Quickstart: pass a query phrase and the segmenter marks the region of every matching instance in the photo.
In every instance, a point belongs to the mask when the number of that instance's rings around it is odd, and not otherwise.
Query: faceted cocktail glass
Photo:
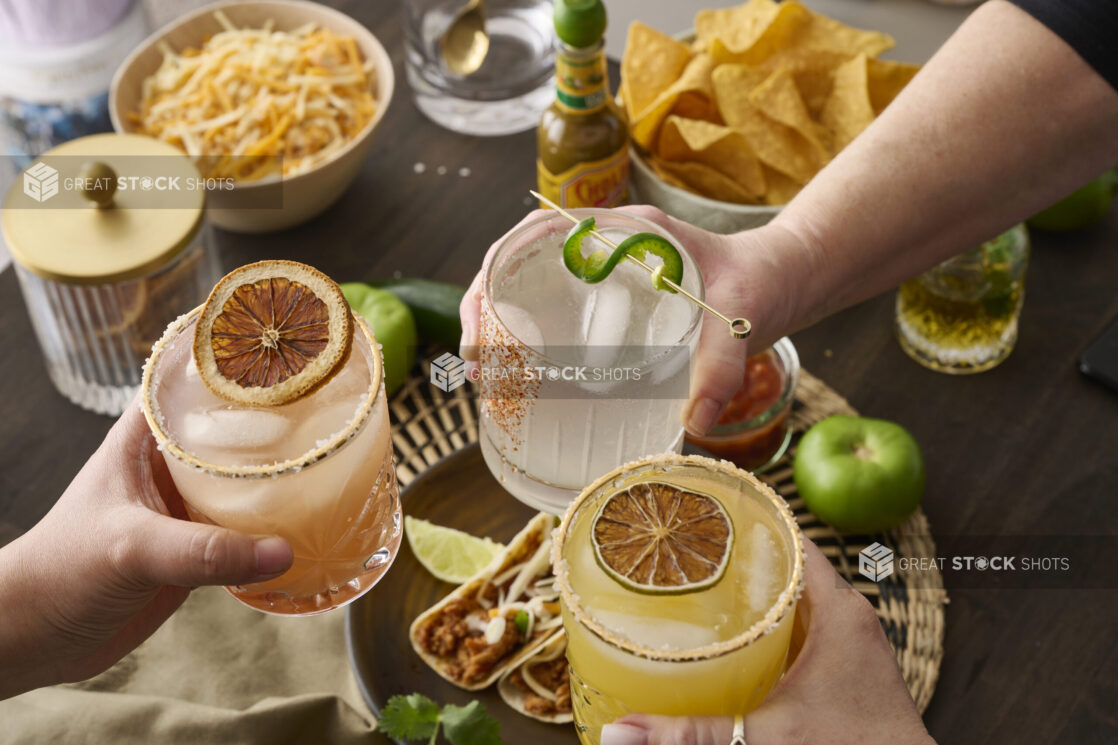
[[[785,670],[792,635],[796,604],[803,585],[803,539],[790,508],[777,494],[749,473],[724,462],[701,457],[664,454],[618,468],[587,487],[568,510],[557,533],[553,555],[568,644],[574,714],[580,740],[586,745],[598,745],[602,726],[634,712],[673,715],[741,715],[758,706]],[[652,481],[716,498],[724,507],[733,524],[734,544],[726,574],[712,587],[685,594],[642,594],[615,581],[599,566],[591,540],[591,527],[602,504],[618,491]]]
[[[485,271],[480,336],[480,443],[488,467],[508,491],[527,504],[559,515],[588,482],[619,465],[647,455],[681,450],[684,437],[679,417],[688,394],[690,363],[699,335],[701,311],[680,295],[654,290],[647,272],[623,260],[603,282],[589,285],[573,276],[562,263],[562,243],[572,223],[554,212],[522,225],[503,240]],[[702,299],[703,282],[695,262],[679,243],[655,224],[615,210],[587,209],[572,211],[581,219],[593,215],[600,233],[617,242],[636,232],[656,232],[673,243],[684,259],[683,287]]]
[[[355,315],[352,349],[339,371],[317,390],[291,403],[265,408],[230,403],[208,391],[197,374],[191,350],[199,308],[171,324],[154,348],[143,377],[142,397],[144,412],[191,519],[254,534],[278,534],[290,542],[295,556],[293,566],[279,577],[261,583],[227,588],[234,597],[257,610],[284,615],[310,615],[346,605],[366,592],[388,571],[401,541],[401,517],[379,347],[365,323]]]

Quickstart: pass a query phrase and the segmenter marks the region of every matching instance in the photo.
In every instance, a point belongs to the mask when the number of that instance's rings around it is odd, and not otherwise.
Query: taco
[[[503,675],[498,682],[498,691],[504,701],[512,708],[527,716],[549,723],[568,723],[573,721],[569,675],[569,667],[566,657],[566,635],[561,629],[543,644],[529,657]]]
[[[556,517],[540,512],[490,565],[419,616],[412,624],[409,634],[414,650],[434,671],[452,683],[467,690],[479,690],[493,683],[504,673],[529,656],[561,627],[557,593],[550,562],[552,536]]]

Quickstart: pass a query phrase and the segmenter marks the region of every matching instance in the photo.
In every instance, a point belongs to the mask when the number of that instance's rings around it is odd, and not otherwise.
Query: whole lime
[[[875,533],[893,528],[905,520],[919,505],[923,494],[925,475],[923,458],[919,446],[910,433],[898,424],[886,420],[847,416],[832,416],[817,423],[801,438],[794,461],[794,480],[805,504],[817,517],[840,531],[866,533]]]
[[[350,306],[368,322],[376,339],[382,348],[386,394],[390,396],[404,384],[408,377],[415,361],[417,338],[415,321],[407,305],[391,292],[375,288],[363,283],[344,283],[340,286]]]
[[[1043,231],[1062,232],[1080,229],[1100,220],[1107,212],[1113,199],[1118,192],[1118,172],[1111,169],[1055,204],[1027,220],[1029,226]]]

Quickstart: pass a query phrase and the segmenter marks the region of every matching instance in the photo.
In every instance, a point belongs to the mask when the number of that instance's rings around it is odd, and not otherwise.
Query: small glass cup
[[[1000,364],[1012,351],[1018,335],[1018,321],[1023,304],[1029,247],[1028,232],[1022,223],[1003,234],[971,250],[950,259],[900,286],[895,304],[895,331],[901,347],[910,357],[929,369],[950,374],[970,374],[986,371]]]
[[[428,118],[447,129],[464,134],[494,136],[526,131],[537,125],[543,112],[553,99],[554,54],[552,4],[546,0],[485,0],[485,28],[490,38],[489,50],[480,68],[470,75],[456,75],[448,69],[441,54],[439,41],[466,2],[462,0],[404,0],[404,24],[407,77],[417,106]]]
[[[792,645],[797,601],[803,586],[803,536],[787,503],[756,477],[725,462],[698,456],[663,454],[619,467],[588,486],[569,508],[554,537],[553,560],[568,645],[573,711],[578,736],[583,745],[599,745],[602,726],[631,713],[683,716],[720,716],[745,714],[758,706],[783,674]],[[734,545],[725,575],[711,587],[685,594],[645,594],[622,586],[603,571],[591,538],[597,514],[616,492],[652,482],[707,495],[720,502],[733,523]]]
[[[786,337],[776,342],[770,349],[749,358],[748,364],[762,363],[771,366],[779,376],[779,392],[774,401],[760,413],[745,419],[716,424],[706,436],[700,437],[687,434],[687,441],[719,457],[730,461],[742,468],[755,472],[762,472],[774,465],[787,450],[792,434],[788,418],[791,410],[800,369],[798,354],[790,339]],[[735,397],[736,401],[748,389],[744,388]],[[765,381],[766,386],[775,381]],[[750,374],[747,368],[747,379]]]
[[[220,399],[201,384],[192,357],[194,330],[200,307],[171,324],[153,349],[143,377],[142,406],[149,425],[191,519],[252,534],[276,534],[288,540],[295,554],[292,567],[277,578],[249,585],[226,587],[237,600],[255,609],[279,615],[313,615],[344,606],[365,594],[388,571],[399,550],[402,520],[379,347],[365,323],[355,316],[352,350],[341,371],[315,391],[291,403],[273,407],[249,407]],[[346,423],[341,430],[321,429],[325,419],[315,417],[328,407],[346,411]],[[289,458],[282,449],[289,438],[308,439],[307,434],[317,438],[311,450]],[[272,436],[272,443],[253,442],[263,435]]]

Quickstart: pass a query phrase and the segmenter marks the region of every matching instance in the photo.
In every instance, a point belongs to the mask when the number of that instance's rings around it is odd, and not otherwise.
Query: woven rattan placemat
[[[909,559],[935,558],[935,547],[925,515],[919,510],[896,530],[877,535],[839,534],[807,511],[793,483],[791,462],[800,434],[814,423],[833,414],[857,414],[845,399],[807,371],[801,371],[791,421],[795,433],[789,451],[763,478],[788,500],[805,535],[817,544],[842,576],[873,603],[887,636],[894,649],[905,680],[919,710],[923,712],[933,695],[942,659],[947,597],[939,570],[905,571],[898,566],[890,576],[872,583],[859,575],[859,552],[876,541]],[[447,394],[430,383],[427,360],[416,367],[424,374],[413,377],[390,401],[398,479],[403,487],[431,465],[478,439],[477,401],[474,388],[468,383]]]

